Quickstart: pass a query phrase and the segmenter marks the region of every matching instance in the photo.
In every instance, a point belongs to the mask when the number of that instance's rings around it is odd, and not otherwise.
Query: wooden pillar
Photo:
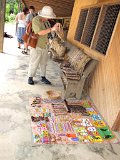
[[[4,33],[4,28],[5,14],[5,10],[6,0],[0,0],[0,53],[3,52],[3,47]]]
[[[18,14],[20,12],[21,4],[21,0],[18,0]]]

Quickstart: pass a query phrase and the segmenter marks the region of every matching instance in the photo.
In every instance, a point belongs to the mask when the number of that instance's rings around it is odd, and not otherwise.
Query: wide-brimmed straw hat
[[[38,14],[39,16],[47,18],[51,18],[52,19],[56,18],[56,17],[55,13],[54,13],[52,8],[49,6],[45,6],[42,8],[43,9],[39,11]]]

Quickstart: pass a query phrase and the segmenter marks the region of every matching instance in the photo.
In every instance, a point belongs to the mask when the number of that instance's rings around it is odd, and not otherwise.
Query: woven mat
[[[71,100],[66,103],[64,100],[56,100],[44,99],[41,97],[35,97],[31,99],[30,100],[30,110],[31,120],[32,136],[32,140],[34,147],[35,145],[46,144],[68,144],[89,143],[107,143],[112,141],[115,139],[115,135],[113,134],[100,115],[99,115],[91,101],[87,100]]]

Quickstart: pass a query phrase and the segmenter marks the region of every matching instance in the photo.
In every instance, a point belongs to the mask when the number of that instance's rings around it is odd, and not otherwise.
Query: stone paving
[[[62,92],[62,95],[64,95],[62,83],[59,74],[59,66],[54,62],[50,60],[47,67],[47,76],[51,81],[53,85],[52,86],[44,85],[40,80],[39,73],[38,71],[35,80],[36,84],[33,86],[27,84],[27,75],[29,59],[29,55],[23,55],[17,47],[17,43],[16,38],[10,39],[5,38],[4,45],[4,53],[0,53],[0,160],[120,160],[120,143],[112,144],[114,143],[102,144],[90,144],[68,145],[43,145],[35,147],[31,147],[31,135],[30,116],[28,110],[28,102],[30,97],[42,95],[46,96],[46,91],[50,89],[58,90]],[[12,26],[7,26],[8,31],[10,31],[10,27],[14,31],[16,26]],[[15,38],[14,32],[11,33],[10,32],[7,34],[12,34]],[[120,135],[116,133],[119,138]]]

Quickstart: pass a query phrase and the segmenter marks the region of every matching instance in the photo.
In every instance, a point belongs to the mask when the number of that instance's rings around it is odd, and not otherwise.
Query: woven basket
[[[53,90],[50,90],[45,92],[47,93],[49,98],[54,100],[57,99],[61,99],[61,93]]]

